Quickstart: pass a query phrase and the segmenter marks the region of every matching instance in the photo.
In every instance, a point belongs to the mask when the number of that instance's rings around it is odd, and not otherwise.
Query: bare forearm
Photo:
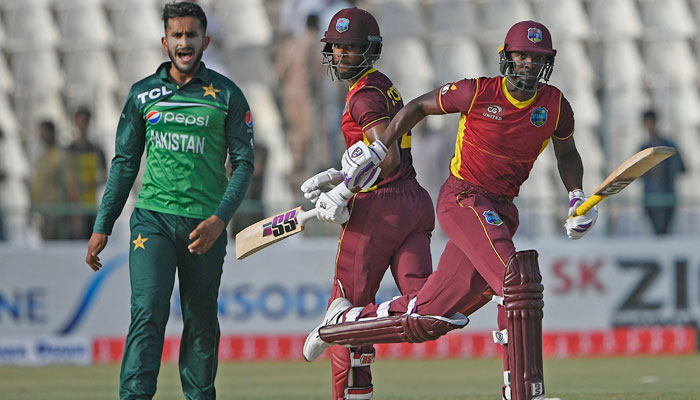
[[[568,191],[571,191],[575,189],[583,189],[582,181],[583,179],[583,164],[577,149],[571,149],[557,158],[558,168],[562,182]]]
[[[403,107],[395,116],[387,128],[379,138],[387,147],[391,146],[397,139],[414,127],[428,115],[426,111],[420,103],[419,98],[413,100]]]

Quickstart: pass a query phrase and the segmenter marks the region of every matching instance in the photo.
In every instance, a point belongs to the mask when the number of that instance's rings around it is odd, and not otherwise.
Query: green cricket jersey
[[[243,199],[253,173],[253,133],[251,113],[243,93],[231,80],[201,64],[199,71],[188,83],[180,87],[169,78],[170,61],[162,64],[154,74],[134,84],[131,88],[117,128],[115,154],[93,232],[110,234],[114,223],[122,210],[138,172],[144,147],[147,153],[142,187],[139,192],[136,207],[164,213],[204,220],[215,213],[227,224]],[[227,151],[233,167],[231,179],[227,178],[225,166]]]

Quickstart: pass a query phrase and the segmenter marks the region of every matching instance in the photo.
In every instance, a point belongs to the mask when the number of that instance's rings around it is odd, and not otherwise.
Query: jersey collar
[[[376,70],[375,68],[371,68],[368,70],[360,76],[360,78],[356,80],[354,84],[350,86],[349,91],[352,91],[358,83],[368,75],[371,73],[375,72]]]
[[[162,80],[170,83],[174,83],[171,79],[168,73],[172,62],[168,61],[161,64],[156,71],[156,75]],[[200,61],[200,67],[197,73],[189,82],[198,81],[205,82],[209,82],[209,69],[205,65],[203,61]]]
[[[530,105],[535,99],[537,95],[537,89],[534,94],[530,99],[523,101],[518,100],[511,95],[508,91],[506,81],[506,77],[503,77],[501,83],[502,91],[507,100],[516,107],[520,109],[524,108]]]

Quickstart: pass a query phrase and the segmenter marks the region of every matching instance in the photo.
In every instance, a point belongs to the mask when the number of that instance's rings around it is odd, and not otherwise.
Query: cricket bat
[[[607,197],[618,193],[639,177],[658,164],[662,161],[676,153],[675,149],[671,147],[660,146],[645,149],[637,153],[625,161],[598,186],[593,195],[579,206],[572,217],[583,215],[597,204]]]
[[[237,234],[235,239],[236,251],[236,258],[240,260],[265,248],[279,241],[287,238],[303,231],[305,223],[309,220],[316,217],[316,209],[305,211],[300,206],[265,219],[251,225],[242,230]]]

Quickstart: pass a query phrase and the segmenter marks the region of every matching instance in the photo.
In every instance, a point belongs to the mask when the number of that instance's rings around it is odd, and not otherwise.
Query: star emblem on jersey
[[[216,99],[216,94],[221,91],[220,89],[216,89],[213,87],[213,83],[209,83],[211,84],[208,86],[202,86],[202,87],[204,90],[205,91],[203,97],[210,96]]]
[[[487,222],[488,223],[492,225],[499,226],[503,224],[503,222],[495,211],[489,210],[483,213],[484,216]]]
[[[546,108],[540,107],[536,107],[532,112],[530,120],[533,125],[537,127],[540,127],[546,123],[547,119],[548,110]]]
[[[140,233],[137,238],[131,242],[134,243],[134,251],[138,249],[139,248],[145,249],[144,243],[148,240],[150,240],[147,238],[143,238]]]
[[[538,42],[542,41],[542,31],[538,28],[534,28],[534,27],[528,29],[528,40],[529,40],[534,43],[538,43]]]
[[[339,32],[339,33],[343,33],[347,31],[349,28],[349,24],[350,20],[346,18],[339,18],[336,22],[335,30]]]

